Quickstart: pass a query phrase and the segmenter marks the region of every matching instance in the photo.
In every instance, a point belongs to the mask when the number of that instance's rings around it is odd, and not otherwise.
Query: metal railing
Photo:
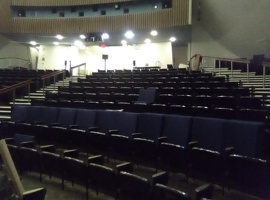
[[[221,75],[221,63],[222,61],[229,62],[230,62],[231,72],[231,77],[235,76],[234,75],[233,67],[233,63],[241,63],[246,64],[246,68],[247,70],[246,74],[247,78],[247,82],[249,82],[249,78],[250,64],[251,60],[249,59],[236,59],[238,58],[234,59],[226,58],[214,57],[206,56],[202,56],[202,59],[213,59],[214,63],[214,67],[215,66],[217,61],[218,61],[218,74]]]
[[[5,88],[0,89],[0,95],[7,93],[12,91],[12,98],[13,104],[15,103],[16,93],[15,94],[16,90],[16,89],[21,88],[27,86],[28,88],[28,100],[30,100],[30,84],[32,83],[32,79],[28,79],[28,80],[20,82],[16,84],[14,84],[10,86],[5,87]]]
[[[65,78],[65,76],[66,70],[61,70],[63,71],[56,71],[49,74],[46,74],[40,77],[40,79],[42,82],[43,90],[43,94],[45,94],[45,81],[53,77],[53,81],[54,87],[55,90],[56,77],[57,79],[58,75],[62,74],[63,81]],[[63,82],[63,87],[64,85],[64,81]]]
[[[262,63],[263,69],[263,88],[265,88],[265,79],[266,71],[266,67],[270,67],[270,62],[264,62]]]

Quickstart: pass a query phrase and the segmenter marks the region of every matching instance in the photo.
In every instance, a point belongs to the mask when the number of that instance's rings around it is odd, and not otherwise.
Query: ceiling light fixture
[[[123,46],[126,45],[127,45],[127,41],[126,40],[122,40],[121,43]]]
[[[62,40],[64,37],[62,35],[58,34],[57,36],[56,34],[56,38],[59,40]]]
[[[159,33],[155,30],[153,30],[149,33],[153,36],[155,36]]]
[[[125,33],[125,37],[129,39],[133,38],[134,37],[134,33],[132,31],[128,31]]]
[[[151,40],[147,38],[147,40],[146,38],[144,42],[147,44],[151,43]]]
[[[175,37],[171,37],[169,40],[172,42],[175,42],[176,40],[176,38]]]
[[[35,41],[31,41],[30,44],[34,46],[38,45],[37,44]]]
[[[82,34],[80,36],[81,39],[86,39],[86,36]]]
[[[109,39],[109,34],[107,33],[103,33],[101,37],[103,38],[101,39]]]

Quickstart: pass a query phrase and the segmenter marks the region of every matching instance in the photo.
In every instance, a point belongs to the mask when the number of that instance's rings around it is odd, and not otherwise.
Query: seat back
[[[15,142],[12,144],[18,147],[21,147],[21,143],[24,142],[34,142],[35,138],[36,137],[28,135],[20,134],[15,134],[14,138],[13,138],[14,140],[13,141]]]
[[[138,101],[136,102],[140,103],[144,103],[149,104],[155,102],[156,94],[156,89],[152,88],[149,88],[145,89],[143,88],[139,90],[139,94]]]
[[[26,117],[26,122],[32,123],[36,121],[41,121],[41,117],[43,112],[44,112],[45,108],[44,110],[45,107],[41,106],[33,106],[33,105],[28,109],[28,113]]]
[[[223,148],[222,143],[222,135],[224,127],[225,120],[221,119],[209,118],[198,117],[194,117],[193,119],[191,133],[191,141],[198,141],[199,143],[199,147],[211,150],[220,152]]]
[[[42,112],[41,121],[46,125],[50,125],[52,123],[58,122],[57,121],[59,108],[55,107],[43,107],[45,108],[42,108],[46,110]]]
[[[131,136],[131,134],[136,132],[136,127],[138,115],[137,113],[123,112],[118,112],[116,115],[116,126],[118,130],[120,135],[129,136]]]
[[[163,119],[163,115],[159,114],[145,113],[141,113],[138,117],[136,132],[144,134],[143,135],[143,137],[150,139],[157,139],[159,136],[160,138],[161,132]]]
[[[190,138],[190,132],[192,117],[188,116],[174,115],[165,115],[164,118],[164,122],[162,132],[162,136],[166,136],[167,138],[166,142],[179,145],[186,147]]]
[[[119,111],[115,111],[99,110],[98,112],[97,110],[96,121],[96,127],[97,127],[99,132],[102,132],[107,134],[109,130],[116,129],[117,129],[116,122],[116,118],[119,113]]]
[[[75,119],[75,124],[79,126],[80,129],[86,130],[90,127],[94,127],[95,126],[96,110],[82,109],[78,109],[77,114],[76,121]]]
[[[119,192],[118,196],[120,196],[120,199],[130,199],[134,200],[143,199],[145,200],[150,199],[150,194],[151,186],[149,181],[145,178],[126,172],[121,171],[119,174],[118,180],[119,188]]]
[[[260,157],[262,154],[263,143],[264,137],[264,123],[260,122],[243,121],[237,120],[228,120],[230,121],[226,121],[223,131],[223,138],[224,146],[227,147],[234,147],[234,153],[245,156],[254,157]]]
[[[26,120],[29,113],[28,112],[31,107],[30,106],[20,105],[13,105],[13,107],[11,117],[11,121],[15,121],[16,122],[18,120]]]
[[[59,123],[64,127],[68,127],[69,125],[73,125],[75,122],[77,111],[77,109],[69,108],[60,108],[59,111],[57,119],[57,123]]]

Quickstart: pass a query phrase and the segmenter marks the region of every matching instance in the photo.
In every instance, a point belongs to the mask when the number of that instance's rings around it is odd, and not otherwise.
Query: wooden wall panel
[[[127,29],[140,29],[161,28],[185,25],[189,24],[188,23],[188,18],[189,0],[173,0],[173,8],[142,13],[126,14],[115,16],[86,17],[80,18],[65,18],[47,19],[25,18],[13,18],[9,17],[9,21],[4,28],[4,32],[23,33],[46,33],[50,34],[63,33],[99,32],[106,31],[119,31]],[[6,2],[7,5],[8,0],[0,0],[0,2]],[[89,2],[89,0],[77,0],[80,2],[86,1]],[[0,7],[0,15],[4,15],[1,12],[2,9]],[[10,0],[13,1],[23,1],[23,0]],[[6,12],[10,15],[10,8],[9,12]],[[24,0],[27,1],[34,1],[32,0]],[[106,0],[109,1],[114,1],[112,0]],[[94,2],[95,0],[90,1]]]
[[[11,0],[11,5],[16,6],[65,6],[84,5],[98,4],[111,3],[115,3],[131,1],[133,0],[74,0],[76,1],[72,0]]]

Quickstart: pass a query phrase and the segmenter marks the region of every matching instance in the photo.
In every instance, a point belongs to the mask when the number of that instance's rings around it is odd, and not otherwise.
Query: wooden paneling
[[[16,6],[66,6],[83,5],[100,4],[111,3],[115,3],[131,1],[133,0],[11,0],[11,5]]]
[[[15,17],[8,23],[10,28],[5,28],[4,31],[16,33],[46,33],[50,34],[61,33],[73,33],[90,32],[113,31],[120,31],[126,29],[138,29],[161,28],[185,25],[189,24],[188,23],[188,16],[189,0],[173,0],[173,8],[147,12],[143,13],[128,14],[124,14],[116,16],[85,17],[77,18],[61,18],[47,19],[25,18],[19,18]],[[78,2],[91,2],[86,0],[78,0]],[[22,0],[11,0],[14,1],[20,1],[25,2]],[[7,0],[0,0],[0,2],[4,1],[7,2]],[[34,1],[32,0],[24,0],[27,1]],[[90,1],[95,3],[95,0]],[[37,1],[46,2],[41,0]],[[109,1],[113,3],[113,0]],[[0,12],[3,10],[1,8]]]
[[[10,1],[6,0],[0,0],[0,32],[8,32],[12,30],[11,24]]]

